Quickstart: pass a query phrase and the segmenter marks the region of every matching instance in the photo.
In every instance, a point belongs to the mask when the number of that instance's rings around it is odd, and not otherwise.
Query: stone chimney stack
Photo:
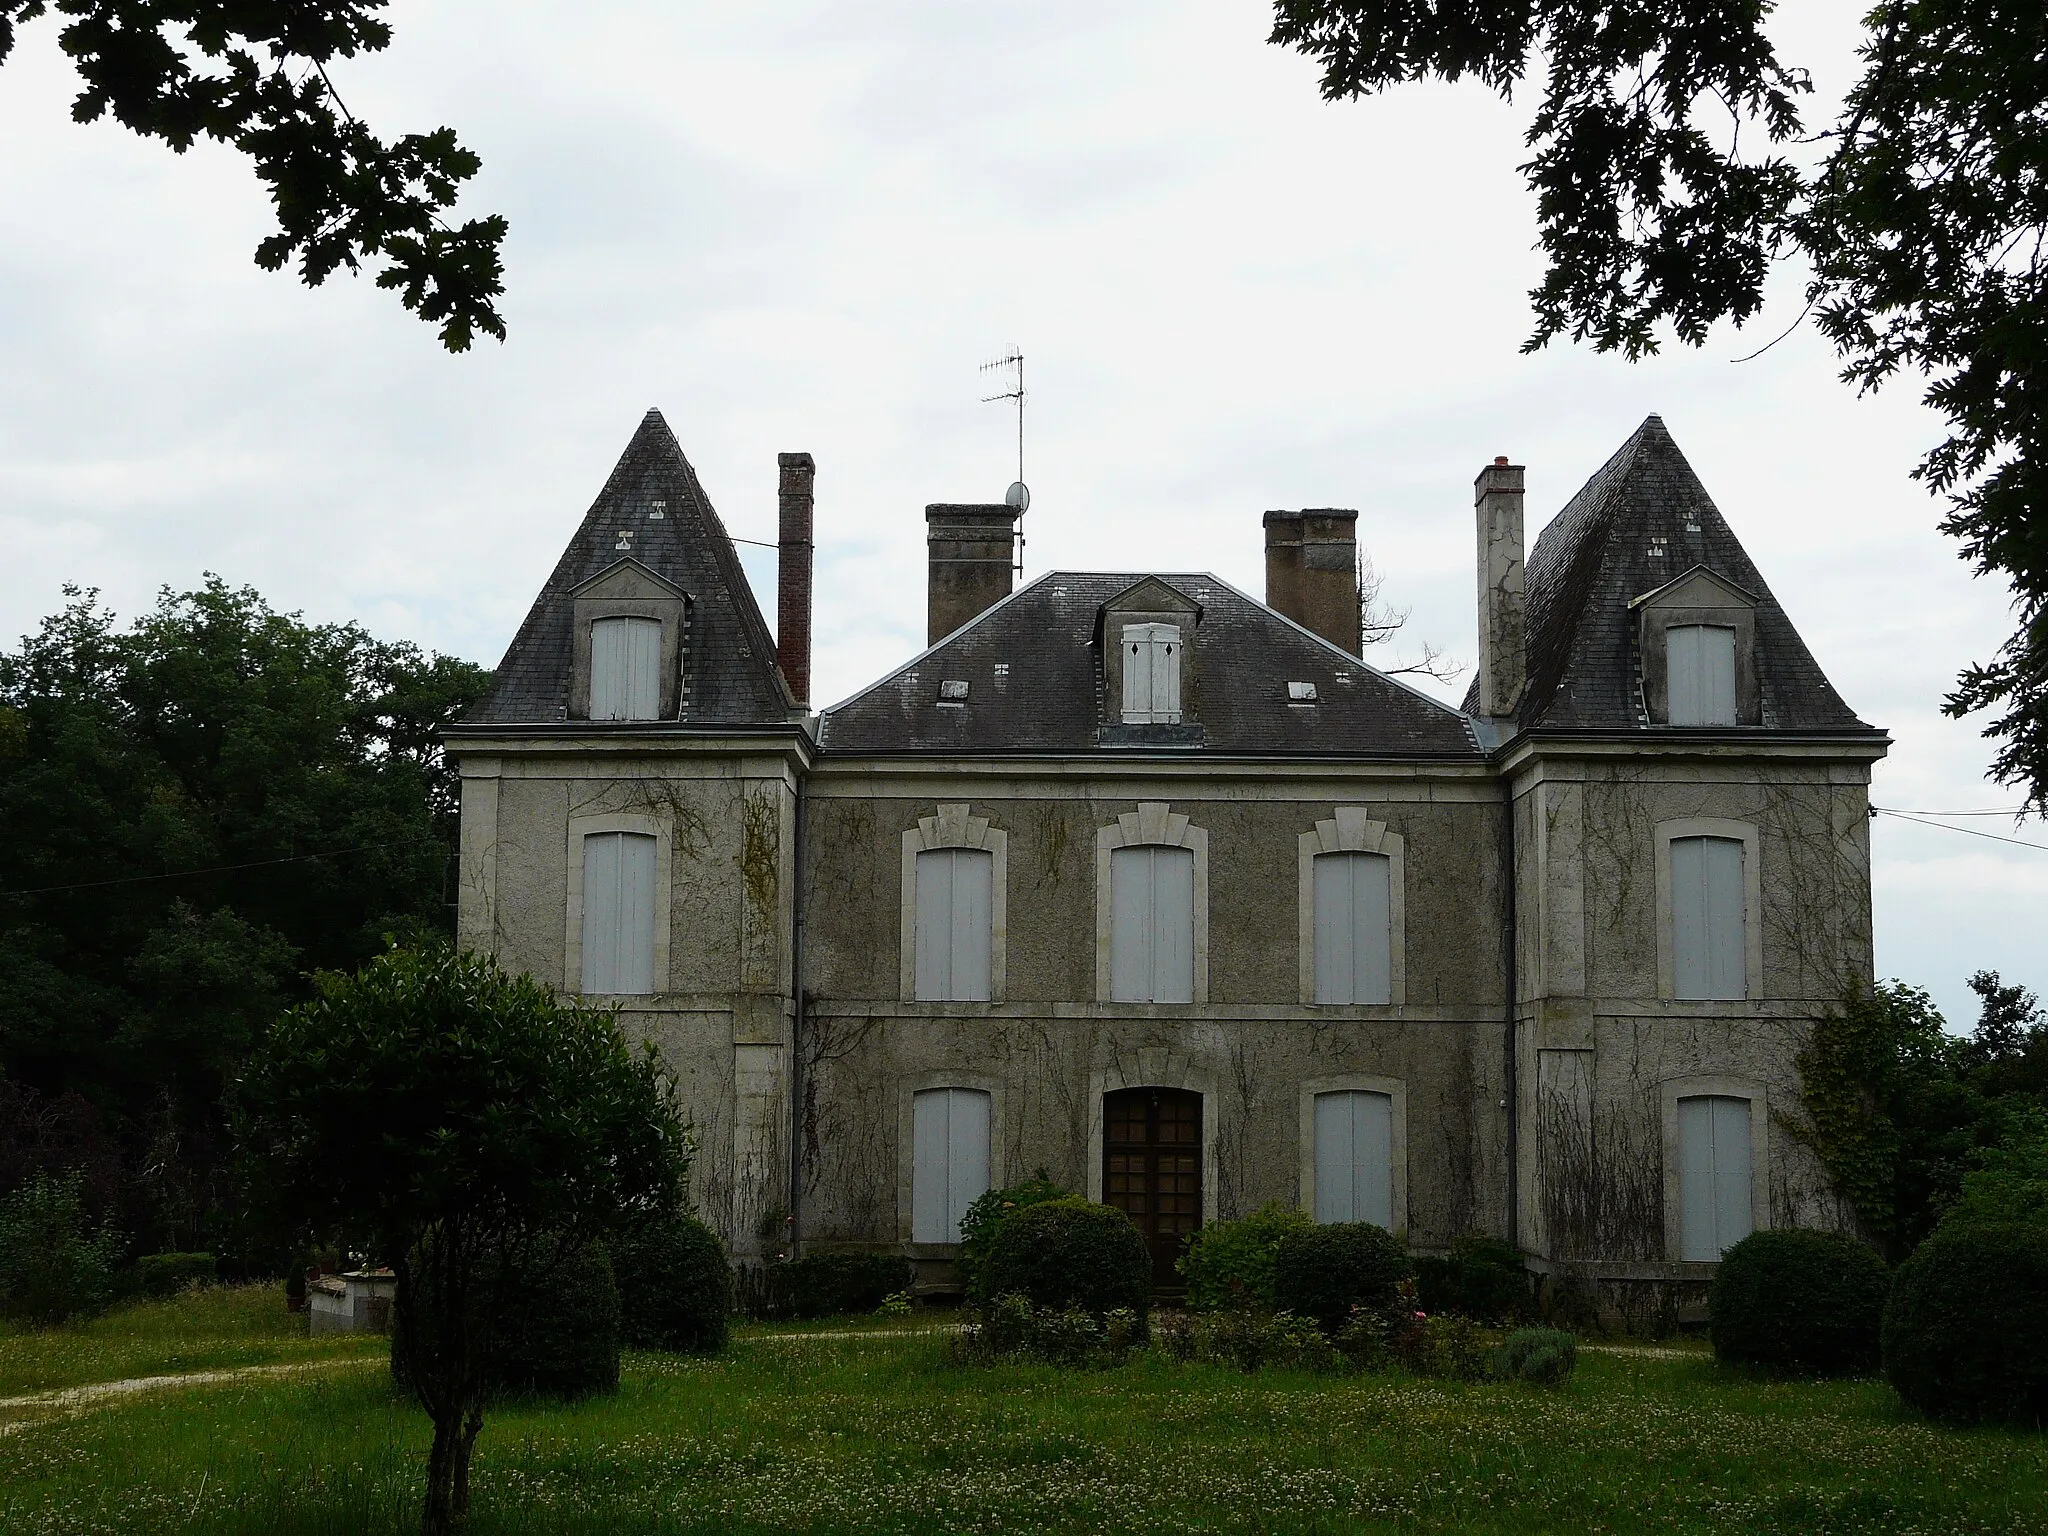
[[[928,643],[934,643],[966,624],[1011,593],[1012,587],[1015,529],[1020,510],[1003,504],[929,504],[925,510],[928,528]]]
[[[1504,455],[1482,470],[1475,482],[1477,541],[1478,640],[1477,698],[1479,714],[1495,717],[1512,716],[1519,705],[1528,673],[1524,579],[1524,466],[1510,464]]]
[[[1266,601],[1267,605],[1355,656],[1362,653],[1355,510],[1307,509],[1299,511],[1267,511],[1264,516],[1266,548]]]
[[[779,453],[778,611],[777,656],[782,673],[798,705],[809,704],[812,653],[814,461],[810,453]]]

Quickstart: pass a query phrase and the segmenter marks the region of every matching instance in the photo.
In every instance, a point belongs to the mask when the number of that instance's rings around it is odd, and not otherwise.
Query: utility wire
[[[1871,810],[1874,815],[1886,815],[1918,824],[2015,845],[2048,851],[2048,845],[1982,832],[1972,828],[1958,827],[1906,813],[1873,806]]]

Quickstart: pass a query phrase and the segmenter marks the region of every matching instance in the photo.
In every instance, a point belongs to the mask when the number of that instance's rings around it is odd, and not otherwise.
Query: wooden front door
[[[1201,1094],[1191,1091],[1160,1088],[1136,1088],[1110,1093],[1104,1097],[1104,1200],[1127,1214],[1146,1239],[1152,1255],[1154,1286],[1177,1289],[1183,1283],[1174,1266],[1187,1236],[1200,1228],[1203,1219]]]

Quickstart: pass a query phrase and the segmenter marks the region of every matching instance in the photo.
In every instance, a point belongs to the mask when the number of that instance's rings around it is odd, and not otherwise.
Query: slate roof
[[[1185,717],[1200,725],[1199,747],[1171,728],[1125,728],[1128,745],[1103,746],[1098,734],[1102,711],[1095,631],[1100,606],[1145,579],[1143,573],[1054,572],[1033,581],[889,676],[823,714],[820,746],[834,754],[1129,753],[1133,748],[1230,755],[1479,758],[1467,718],[1380,673],[1210,574],[1160,574],[1158,579],[1199,605]],[[940,704],[940,683],[951,679],[969,684],[965,705]],[[1318,703],[1289,704],[1288,682],[1315,683]]]
[[[460,722],[469,726],[565,722],[572,675],[573,590],[628,554],[692,598],[688,658],[690,687],[680,724],[702,726],[784,723],[795,706],[777,667],[775,645],[751,592],[728,534],[661,413],[649,410],[542,590],[496,671],[490,694]],[[594,729],[635,729],[608,724]]]
[[[1520,728],[1565,731],[1652,730],[1641,701],[1635,625],[1628,603],[1700,565],[1756,596],[1756,646],[1762,729],[1875,733],[1835,692],[1661,420],[1653,413],[1543,530],[1525,563],[1528,624],[1528,683],[1516,717]],[[1476,684],[1463,703],[1467,711],[1477,710]]]

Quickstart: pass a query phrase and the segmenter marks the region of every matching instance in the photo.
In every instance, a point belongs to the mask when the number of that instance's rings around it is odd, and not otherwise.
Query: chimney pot
[[[1265,512],[1267,605],[1355,656],[1362,651],[1355,510],[1327,508]]]
[[[1527,656],[1524,575],[1524,466],[1510,464],[1503,455],[1481,471],[1475,482],[1475,513],[1477,530],[1478,656],[1477,698],[1479,713],[1494,717],[1512,716],[1518,708],[1526,680]]]
[[[813,525],[815,463],[809,452],[779,453],[779,517],[777,583],[778,607],[777,652],[779,665],[796,704],[807,707],[810,698],[811,646],[813,590]]]

